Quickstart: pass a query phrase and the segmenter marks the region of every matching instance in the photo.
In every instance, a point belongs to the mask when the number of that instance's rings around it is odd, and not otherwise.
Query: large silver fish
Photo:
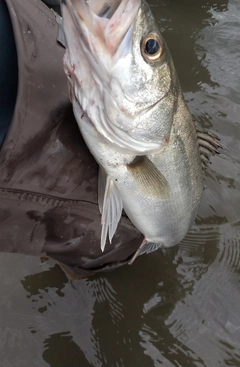
[[[169,247],[178,244],[186,235],[197,213],[203,189],[202,165],[206,165],[210,154],[217,152],[218,144],[215,136],[195,127],[193,120],[185,103],[169,50],[159,30],[149,7],[144,0],[65,0],[62,5],[63,23],[66,41],[66,52],[64,58],[64,68],[69,81],[69,93],[76,119],[85,141],[100,167],[99,180],[99,205],[102,216],[102,226],[101,247],[104,251],[107,235],[111,241],[117,227],[123,208],[136,227],[143,233],[145,238],[132,260],[140,253],[152,251],[160,247]]]

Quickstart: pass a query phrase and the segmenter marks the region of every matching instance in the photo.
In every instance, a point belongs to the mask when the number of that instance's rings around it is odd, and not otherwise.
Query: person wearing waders
[[[111,244],[108,243],[103,253],[100,248],[101,220],[97,200],[97,182],[98,166],[86,147],[73,115],[68,96],[67,79],[64,73],[62,62],[65,48],[58,42],[59,26],[53,11],[40,0],[8,0],[0,2],[0,67],[0,230],[0,251],[40,256],[46,254],[63,264],[69,270],[82,276],[86,276],[102,271],[109,271],[128,263],[142,241],[142,236],[124,215]]]

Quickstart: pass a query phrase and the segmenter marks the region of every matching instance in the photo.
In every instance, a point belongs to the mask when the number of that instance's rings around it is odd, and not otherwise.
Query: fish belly
[[[196,215],[200,201],[202,190],[202,179],[201,164],[198,150],[195,129],[193,125],[189,133],[179,134],[173,133],[167,146],[164,150],[148,156],[148,158],[165,177],[169,185],[169,197],[162,199],[141,187],[135,177],[130,174],[127,165],[136,157],[131,155],[126,155],[119,152],[98,133],[89,119],[78,112],[76,116],[82,116],[79,126],[87,145],[97,161],[112,180],[116,186],[120,194],[125,212],[133,223],[145,237],[148,242],[158,243],[161,247],[168,247],[173,246],[180,242],[186,235]]]

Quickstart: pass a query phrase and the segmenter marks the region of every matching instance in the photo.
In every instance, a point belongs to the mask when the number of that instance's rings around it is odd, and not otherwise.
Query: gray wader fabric
[[[3,142],[7,132],[12,120],[14,108],[16,100],[17,91],[18,77],[17,56],[15,42],[10,18],[6,4],[4,0],[0,1],[0,149]]]
[[[125,264],[136,251],[142,240],[142,236],[133,226],[127,218],[122,218],[112,244],[108,243],[103,254],[100,249],[101,220],[97,203],[97,164],[89,152],[83,140],[73,115],[71,106],[68,98],[67,81],[63,71],[62,60],[65,49],[56,42],[58,27],[54,15],[50,9],[40,1],[28,0],[6,0],[13,27],[17,50],[19,78],[17,98],[12,122],[0,152],[0,251],[37,255],[44,253],[68,266],[74,272],[84,276],[101,271],[108,271]]]

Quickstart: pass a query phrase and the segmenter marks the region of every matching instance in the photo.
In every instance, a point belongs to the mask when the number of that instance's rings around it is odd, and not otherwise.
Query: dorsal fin
[[[196,125],[197,136],[199,145],[200,156],[202,161],[202,165],[203,169],[205,169],[207,164],[210,163],[210,157],[219,154],[219,148],[222,148],[222,145],[219,143],[220,139],[218,136]]]

